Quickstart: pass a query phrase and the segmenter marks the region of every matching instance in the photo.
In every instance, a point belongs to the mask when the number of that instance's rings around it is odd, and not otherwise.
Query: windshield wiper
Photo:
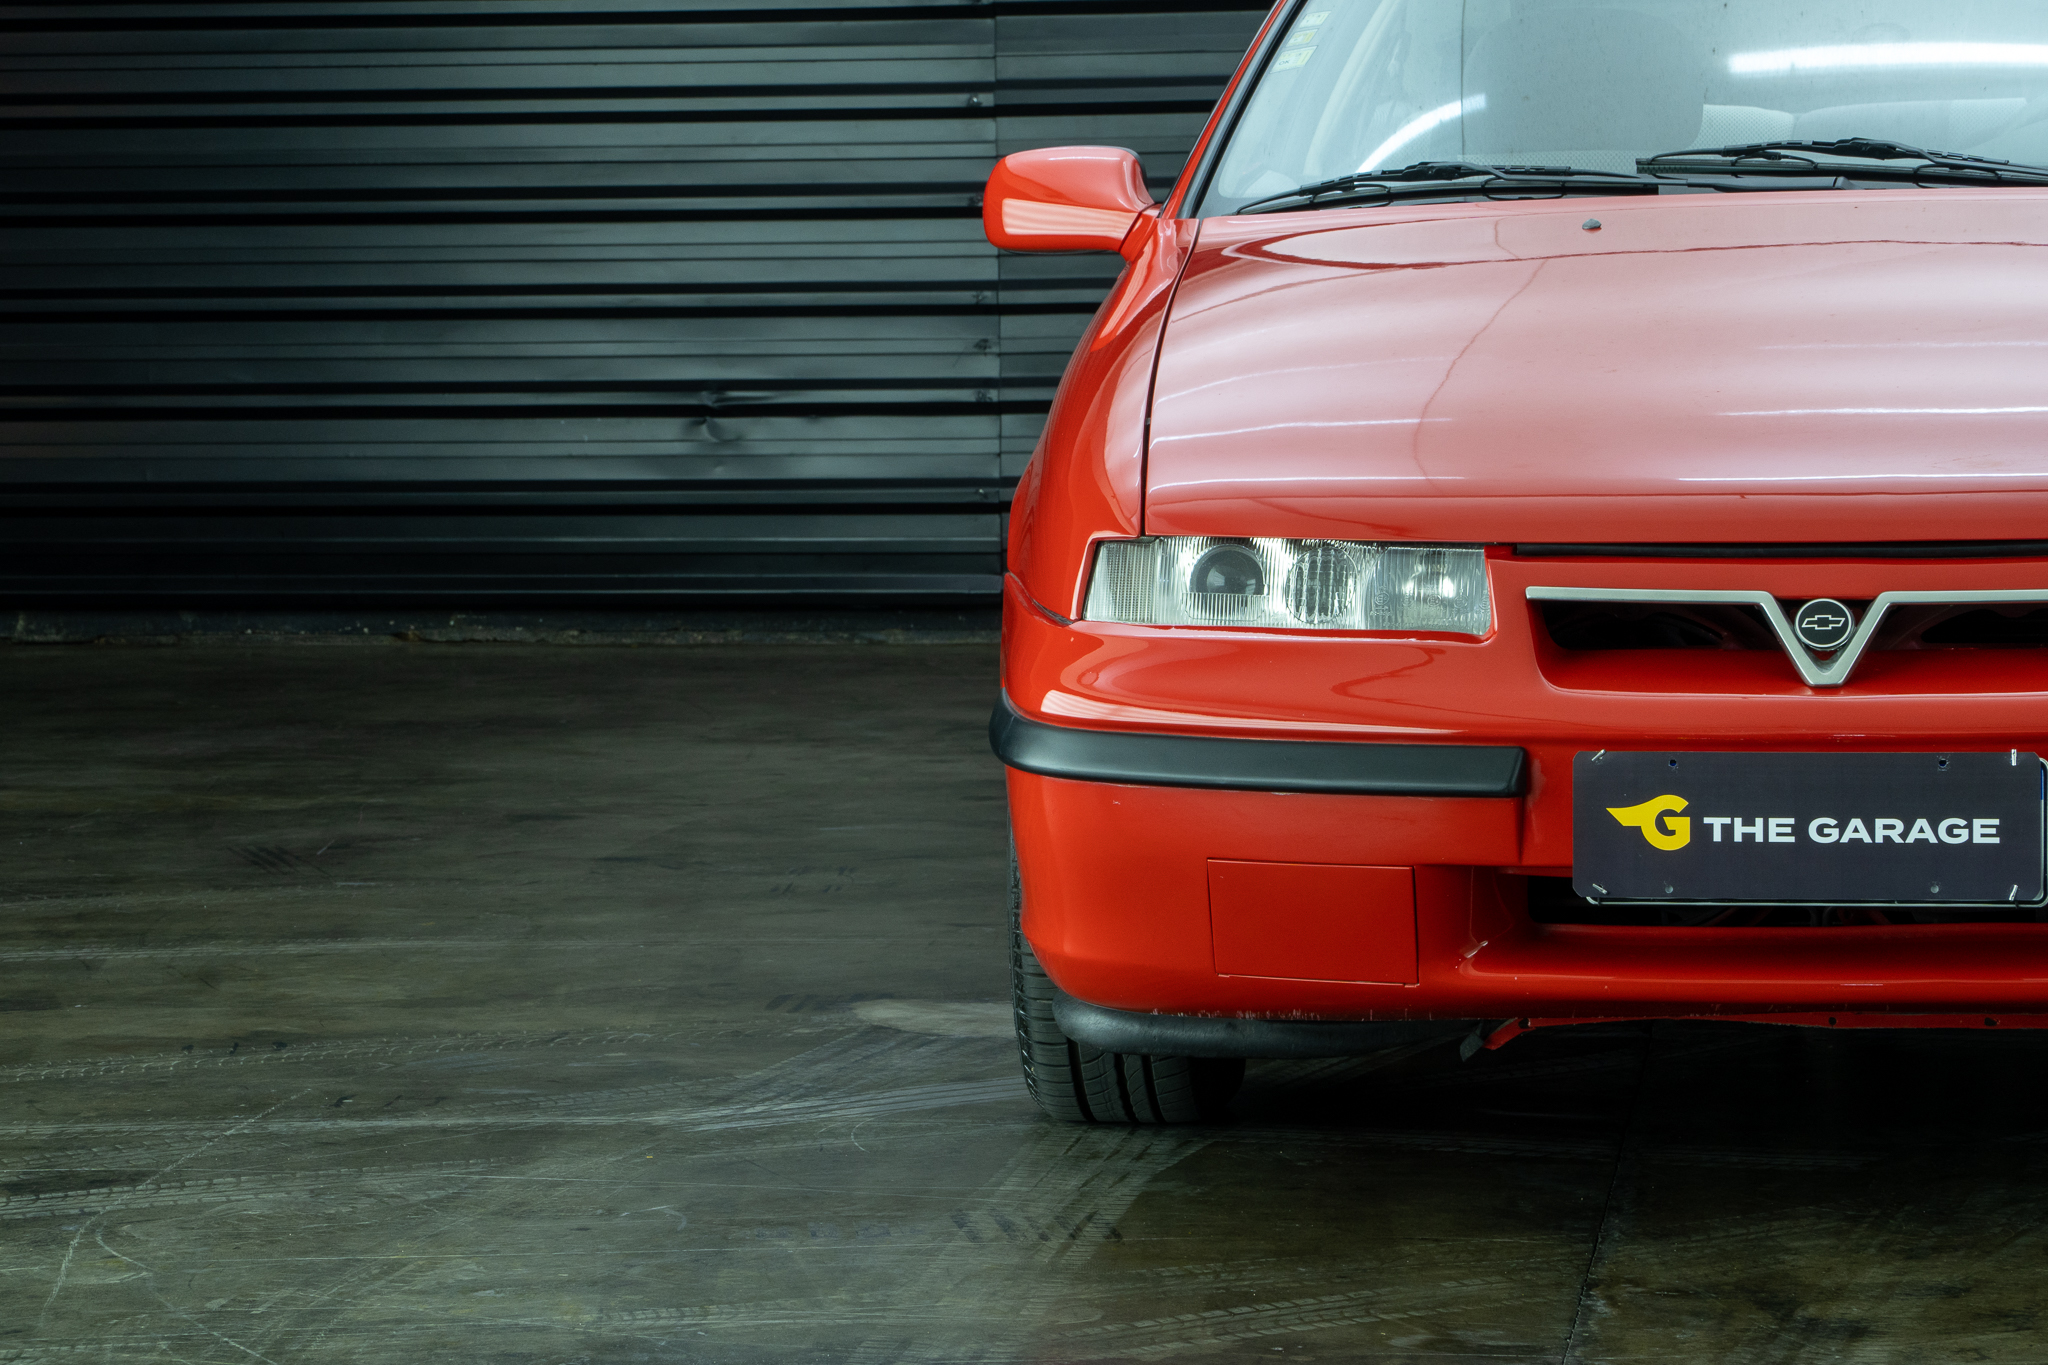
[[[1931,176],[1956,176],[1965,184],[2048,183],[2048,168],[1965,154],[1931,150],[1882,139],[1854,137],[1829,140],[1778,140],[1667,152],[1637,160],[1638,168],[1646,171],[1663,163],[1700,159],[1765,163],[1749,170],[1769,174],[1806,174],[1815,168],[1862,177],[1920,181]],[[1814,154],[1874,161],[1912,160],[1920,164],[1911,167],[1869,166],[1851,167],[1817,160]],[[1732,165],[1729,173],[1741,173]]]
[[[1321,199],[1342,203],[1369,196],[1383,203],[1405,198],[1468,194],[1512,198],[1538,197],[1525,191],[1555,191],[1546,197],[1562,197],[1568,186],[1592,182],[1611,187],[1616,192],[1655,193],[1666,181],[1655,175],[1552,166],[1486,165],[1457,161],[1424,161],[1394,170],[1360,172],[1302,186],[1250,202],[1234,210],[1239,214],[1275,211],[1283,205],[1305,200],[1299,207],[1315,207]],[[1464,181],[1481,182],[1464,187],[1454,183]]]

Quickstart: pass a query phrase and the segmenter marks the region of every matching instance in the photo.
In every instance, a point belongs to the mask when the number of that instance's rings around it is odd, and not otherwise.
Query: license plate
[[[1574,765],[1574,888],[1592,900],[1814,903],[2027,904],[2043,900],[2043,769],[2035,753],[1703,753],[1602,751],[1577,753]]]

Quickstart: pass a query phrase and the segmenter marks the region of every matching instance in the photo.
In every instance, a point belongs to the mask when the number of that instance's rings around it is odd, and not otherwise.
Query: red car
[[[2041,761],[2048,693],[2048,6],[2016,0],[1947,7],[1884,1],[1287,0],[1271,15],[1172,192],[1154,204],[1132,153],[1098,146],[1020,153],[998,164],[984,198],[987,235],[1009,251],[1118,250],[1130,263],[1075,352],[1011,514],[996,749],[1007,768],[1016,861],[1014,979],[1026,1080],[1045,1111],[1070,1120],[1178,1122],[1217,1112],[1251,1057],[1342,1055],[1450,1033],[1492,1047],[1528,1028],[1616,1019],[1717,1018],[1836,1028],[2048,1026]]]

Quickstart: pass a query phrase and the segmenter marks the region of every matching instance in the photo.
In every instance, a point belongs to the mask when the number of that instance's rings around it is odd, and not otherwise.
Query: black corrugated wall
[[[1133,146],[1159,188],[1169,183],[1264,10],[1222,0],[693,8],[612,0],[313,0],[303,3],[154,2],[0,6],[0,402],[0,594],[10,602],[352,598],[627,601],[699,593],[993,594],[999,581],[1001,517],[1073,341],[1120,263],[1111,257],[996,257],[979,232],[980,181],[1001,152],[1075,141]]]

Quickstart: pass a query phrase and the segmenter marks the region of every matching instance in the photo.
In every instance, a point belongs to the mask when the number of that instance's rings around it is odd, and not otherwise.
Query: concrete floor
[[[0,648],[0,1190],[0,1362],[1054,1362],[1116,1360],[1911,1362],[2048,1360],[2048,1120],[2042,1040],[2023,1035],[1826,1035],[1755,1027],[1670,1025],[1534,1035],[1463,1066],[1447,1048],[1333,1064],[1255,1064],[1233,1124],[1199,1131],[1069,1129],[1041,1121],[1023,1096],[1006,1030],[1001,779],[983,744],[994,651],[982,645],[678,648],[280,647]]]

